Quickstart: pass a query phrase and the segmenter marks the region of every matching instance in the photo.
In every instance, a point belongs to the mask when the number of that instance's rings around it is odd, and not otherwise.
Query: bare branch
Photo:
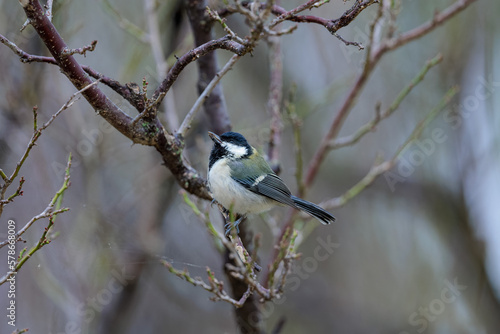
[[[451,18],[476,0],[460,0],[441,12],[436,14],[433,20],[420,26],[401,36],[393,42],[389,43],[383,43],[377,50],[372,50],[372,45],[374,42],[374,30],[376,26],[376,22],[380,19],[382,14],[380,9],[375,19],[370,27],[370,43],[366,52],[366,57],[363,69],[356,79],[348,94],[332,122],[329,130],[322,140],[309,165],[303,182],[303,188],[299,188],[299,196],[304,197],[307,189],[309,189],[316,176],[320,166],[330,149],[330,144],[334,141],[341,129],[355,102],[367,81],[373,69],[381,58],[385,53],[409,42],[428,33],[438,26]],[[293,223],[294,215],[290,215],[283,226],[279,238],[283,236],[287,228]],[[278,253],[275,251],[273,258],[277,257]]]
[[[37,126],[37,107],[34,107],[34,132],[22,156],[16,165],[16,166],[10,177],[6,177],[5,173],[2,170],[2,177],[4,180],[5,184],[0,187],[0,199],[4,199],[7,188],[9,187],[18,175],[29,154],[44,130],[51,124],[60,113],[70,107],[76,100],[79,94],[81,94],[88,89],[96,85],[100,81],[96,81],[85,87],[79,91],[74,93],[66,103],[44,124],[39,129]],[[0,216],[3,211],[3,207],[15,197],[11,197],[6,201],[1,201],[0,204]],[[20,187],[24,181],[20,182]],[[20,188],[17,190],[20,191]]]
[[[282,96],[283,94],[283,71],[281,45],[278,37],[269,37],[268,41],[270,48],[269,52],[270,72],[270,81],[269,94],[267,106],[269,112],[271,116],[270,127],[270,133],[268,153],[268,160],[275,172],[279,172],[280,168],[279,159],[279,149],[281,145],[281,136],[283,125],[281,111]]]
[[[43,9],[38,0],[27,0],[26,4],[23,8],[31,24],[51,53],[61,70],[68,78],[76,88],[80,90],[92,82],[81,66],[72,55],[64,55],[63,53],[67,46],[64,41],[48,18],[44,13]],[[132,119],[113,103],[107,97],[102,91],[95,86],[93,86],[82,94],[89,103],[94,109],[98,113],[123,134],[130,138],[135,142],[145,144],[151,141],[150,135],[141,127],[129,128]]]
[[[19,185],[15,192],[5,200],[4,199],[3,188],[7,189],[6,188],[11,184],[7,182],[3,185],[0,188],[2,188],[2,194],[0,198],[0,217],[3,211],[3,207],[7,204],[13,202],[16,197],[24,195],[23,194],[22,187],[25,181],[25,180],[22,176],[19,181]],[[8,181],[8,180],[7,176],[3,179]],[[5,175],[3,172],[2,170],[3,175]]]
[[[377,50],[367,50],[367,56],[363,70],[359,75],[335,117],[328,132],[323,139],[311,161],[308,167],[304,183],[306,188],[309,188],[313,181],[321,164],[329,150],[330,142],[336,138],[345,120],[349,114],[356,99],[361,92],[374,67],[385,53],[424,35],[451,18],[476,0],[462,0],[455,3],[440,13],[437,13],[432,21],[423,24],[398,38],[392,42],[383,43]],[[370,37],[373,38],[373,30],[376,24],[372,24]]]
[[[271,29],[284,21],[290,21],[300,23],[312,23],[322,25],[333,35],[347,45],[354,45],[361,49],[364,47],[359,43],[347,41],[337,34],[338,30],[348,25],[365,9],[369,6],[379,1],[375,0],[364,1],[356,0],[352,7],[345,12],[340,18],[333,20],[311,15],[296,15],[308,9],[320,7],[329,1],[316,1],[312,0],[305,3],[289,11],[278,5],[272,5],[270,12],[278,17],[270,23],[268,28]],[[219,16],[223,17],[236,12],[241,12],[241,8],[250,6],[250,2],[242,2],[242,6],[227,7],[219,11]],[[267,3],[260,3],[260,9],[267,9]]]
[[[190,192],[206,199],[211,199],[206,188],[206,181],[199,173],[182,159],[182,149],[184,144],[166,133],[163,127],[157,118],[146,119],[142,122],[136,122],[113,103],[107,97],[101,90],[94,86],[82,93],[91,106],[116,129],[136,143],[153,146],[160,152],[166,165],[175,177],[181,186]],[[27,0],[23,8],[32,25],[55,59],[37,57],[34,61],[55,62],[78,90],[93,82],[72,55],[62,55],[63,50],[67,47],[63,40],[53,25],[43,13],[43,9],[37,0]],[[185,55],[173,66],[166,79],[157,91],[156,97],[162,93],[162,88],[169,88],[182,69],[189,63],[195,60],[202,55],[219,48],[224,48],[238,52],[244,52],[246,48],[226,38],[209,42],[199,48],[192,50]],[[105,80],[118,91],[141,112],[146,108],[156,108],[161,101],[161,97],[153,105],[145,106],[140,94],[135,91],[136,85],[123,86],[111,80]],[[92,76],[102,77],[96,72],[88,69]],[[18,54],[18,48],[8,45]]]
[[[192,28],[194,38],[197,46],[204,45],[215,38],[214,32],[212,28],[214,22],[210,17],[211,10],[207,10],[207,0],[188,0],[186,3],[186,8],[190,24]],[[204,111],[207,116],[208,124],[207,128],[219,134],[231,130],[231,124],[223,92],[221,85],[216,85],[212,92],[204,101]],[[219,70],[215,53],[207,53],[196,62],[199,72],[197,86],[198,93],[202,94],[206,87]],[[226,26],[228,33],[226,37],[234,43],[240,46],[240,51],[232,53],[242,56],[251,50],[251,46],[243,44],[239,38],[234,38],[235,34]],[[222,19],[219,23],[223,24]]]
[[[119,11],[111,4],[109,0],[103,0],[102,3],[104,5],[104,9],[111,13],[115,17],[118,24],[123,30],[140,41],[144,43],[148,43],[150,38],[146,32],[145,32],[139,27],[133,23],[129,20],[123,17]]]
[[[240,55],[233,55],[229,61],[225,65],[214,77],[206,87],[204,91],[200,95],[190,110],[185,117],[179,129],[175,134],[182,137],[181,138],[185,137],[188,130],[190,129],[192,121],[205,101],[210,95],[224,75],[228,72],[241,57]]]
[[[89,51],[91,52],[94,51],[97,44],[97,40],[93,40],[90,45],[85,46],[81,48],[74,49],[64,48],[62,52],[61,51],[61,55],[66,56],[67,56],[75,54],[81,54],[85,56],[86,56],[86,52]]]
[[[336,208],[345,205],[350,200],[356,196],[367,187],[374,182],[377,177],[393,168],[409,145],[417,140],[420,136],[424,128],[448,105],[451,100],[458,92],[458,87],[451,87],[433,110],[429,112],[423,120],[418,124],[404,143],[400,146],[391,159],[380,163],[376,161],[368,173],[360,181],[339,197],[331,199],[320,204],[321,207],[328,209]]]
[[[283,10],[278,17],[274,20],[273,20],[269,26],[271,28],[286,20],[293,20],[292,18],[296,17],[296,14],[313,7],[318,7],[316,4],[319,2],[316,0],[309,0],[309,1],[289,11],[284,11],[284,8]],[[273,14],[276,14],[279,10],[277,5],[273,6]]]
[[[330,144],[329,149],[335,149],[355,144],[365,135],[370,132],[373,131],[380,121],[389,117],[399,106],[404,99],[412,90],[416,85],[422,81],[429,70],[441,62],[443,58],[441,54],[439,54],[427,62],[417,75],[399,94],[391,105],[381,114],[379,110],[372,120],[358,129],[354,134],[333,140]]]
[[[465,9],[478,0],[459,0],[440,12],[436,12],[433,19],[415,28],[400,35],[399,37],[387,40],[373,55],[373,60],[380,58],[385,52],[393,50],[425,35],[432,31],[437,27],[441,25]]]
[[[83,65],[82,67],[85,72],[95,79],[100,79],[102,83],[108,86],[130,103],[140,112],[145,108],[145,102],[143,96],[137,91],[127,85],[122,85],[117,81],[102,74],[87,66]],[[51,57],[32,55],[20,49],[17,45],[0,34],[0,41],[11,49],[16,54],[20,57],[21,62],[26,63],[38,62],[45,63],[58,66],[58,64],[55,59]]]
[[[4,284],[8,279],[15,275],[28,260],[40,249],[51,242],[47,237],[48,232],[54,224],[55,219],[58,214],[68,211],[70,208],[59,208],[60,200],[70,184],[70,179],[71,155],[70,153],[68,160],[66,171],[63,183],[61,187],[56,193],[45,210],[41,213],[33,218],[19,231],[15,235],[15,240],[17,241],[21,235],[25,233],[28,228],[37,220],[44,218],[49,218],[49,222],[37,243],[30,250],[27,254],[21,253],[16,263],[7,274],[0,278],[0,285]],[[8,239],[1,243],[0,244],[0,248],[9,243],[9,239]]]
[[[145,13],[147,17],[147,23],[149,35],[149,42],[156,65],[156,79],[160,82],[166,76],[168,69],[168,65],[163,50],[162,36],[160,31],[160,27],[158,19],[157,1],[151,0],[144,0],[145,9]],[[167,96],[167,103],[163,104],[163,109],[165,113],[165,118],[167,123],[166,127],[171,131],[178,128],[179,124],[178,116],[175,108],[174,95],[172,94]]]
[[[56,113],[52,115],[48,121],[43,124],[39,129],[37,125],[37,107],[34,108],[34,132],[26,149],[21,158],[16,165],[16,166],[10,177],[4,179],[5,183],[1,188],[0,199],[4,198],[6,190],[18,175],[32,148],[35,146],[38,139],[46,128],[51,125],[54,120],[65,110],[75,103],[80,94],[81,94],[92,87],[98,84],[99,80],[93,82],[79,91],[71,95],[71,96]],[[22,235],[35,221],[46,217],[53,214],[52,210],[54,202],[50,205],[40,214],[32,218],[16,235],[16,239]],[[0,215],[2,214],[3,208],[7,203],[12,201],[16,193],[20,193],[22,185],[25,180],[21,178],[19,187],[17,191],[14,195],[10,196],[8,200],[0,202]],[[0,248],[6,245],[7,241],[0,243]]]
[[[166,77],[154,93],[152,99],[155,105],[159,105],[170,88],[185,67],[192,62],[209,53],[217,49],[224,49],[232,52],[238,55],[242,56],[248,51],[246,47],[238,43],[231,40],[229,36],[225,36],[216,40],[212,40],[190,51],[178,59],[178,60],[170,69]]]

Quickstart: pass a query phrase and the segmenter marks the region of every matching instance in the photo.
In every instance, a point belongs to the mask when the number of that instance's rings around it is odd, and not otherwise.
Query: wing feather
[[[291,197],[291,192],[280,177],[274,173],[262,156],[258,155],[254,155],[253,158],[230,161],[231,177],[240,184],[250,191],[265,196],[278,202],[289,206],[296,207],[295,203]]]
[[[291,197],[291,193],[281,178],[275,174],[269,173],[259,180],[258,178],[247,178],[243,179],[233,178],[247,189],[255,193],[263,195],[267,197],[283,204],[295,207],[295,203]]]

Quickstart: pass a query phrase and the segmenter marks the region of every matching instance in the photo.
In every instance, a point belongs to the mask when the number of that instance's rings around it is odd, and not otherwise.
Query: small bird
[[[210,138],[215,142],[209,158],[208,177],[208,185],[213,198],[227,210],[241,217],[233,225],[238,230],[238,224],[245,218],[247,214],[264,212],[277,205],[287,205],[293,208],[306,212],[325,225],[335,222],[335,217],[317,205],[299,198],[292,195],[290,191],[281,178],[275,174],[262,156],[247,141],[241,134],[233,132],[227,132],[219,136],[209,131]],[[232,225],[227,223],[225,232],[226,236],[230,232]]]

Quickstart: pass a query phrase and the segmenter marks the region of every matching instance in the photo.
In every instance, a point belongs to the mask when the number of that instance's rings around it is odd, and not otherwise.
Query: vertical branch
[[[221,86],[218,84],[204,101],[204,107],[208,120],[208,127],[214,132],[219,134],[231,130],[231,125],[230,120],[227,110]],[[186,3],[187,12],[193,32],[196,45],[200,45],[214,39],[212,28],[212,21],[206,11],[207,4],[205,0],[187,0]],[[264,325],[261,311],[259,307],[257,299],[254,295],[250,295],[242,307],[235,309],[236,322],[241,333],[264,333]],[[199,58],[197,62],[199,69],[198,91],[201,95],[212,79],[216,76],[218,69],[214,52]],[[239,298],[247,293],[248,287],[245,283],[230,275],[226,269],[226,274],[228,278],[235,298]],[[251,237],[244,224],[241,225],[239,235],[248,249],[251,242]],[[234,261],[230,259],[230,252],[226,249],[225,262],[225,268]]]
[[[162,47],[160,29],[157,13],[157,5],[155,0],[144,0],[145,10],[147,21],[149,36],[149,41],[156,66],[156,75],[159,83],[167,74],[168,70],[168,65],[164,55],[164,52]],[[162,107],[165,113],[168,126],[171,130],[178,128],[179,122],[175,107],[175,103],[173,100],[173,94],[172,92],[166,96],[166,102]]]
[[[204,108],[208,118],[208,127],[214,132],[219,134],[231,130],[231,125],[224,98],[221,85],[219,83],[213,90],[211,94],[204,100]],[[206,12],[207,4],[205,0],[187,0],[186,6],[188,15],[193,32],[196,46],[201,45],[209,41],[214,39],[214,35],[212,31],[212,21]],[[200,94],[203,92],[212,79],[217,74],[218,70],[215,53],[213,52],[199,58],[197,62],[199,70],[198,90]]]
[[[270,69],[270,81],[268,105],[268,109],[271,116],[270,127],[270,135],[268,155],[268,159],[274,171],[278,172],[280,168],[279,161],[279,149],[281,141],[281,136],[283,125],[282,121],[281,108],[282,94],[283,80],[282,59],[281,46],[279,37],[270,37],[269,40],[270,49],[269,53]]]

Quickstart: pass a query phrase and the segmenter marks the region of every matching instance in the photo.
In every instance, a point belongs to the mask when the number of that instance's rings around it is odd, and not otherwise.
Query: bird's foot
[[[238,225],[245,219],[245,216],[241,216],[240,218],[233,223],[232,222],[228,222],[224,227],[225,229],[225,234],[226,238],[228,236],[230,232],[233,227],[236,228],[237,234],[239,233],[239,229]]]

